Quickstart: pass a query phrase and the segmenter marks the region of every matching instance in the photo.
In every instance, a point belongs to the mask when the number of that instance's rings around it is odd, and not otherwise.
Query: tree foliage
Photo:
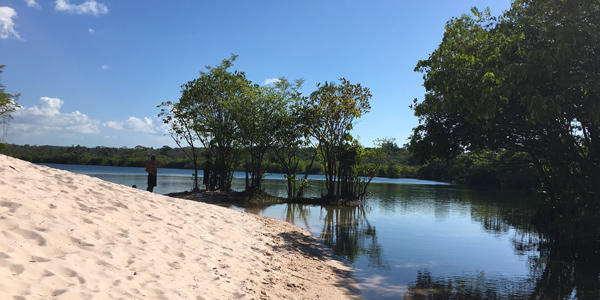
[[[0,115],[2,128],[2,132],[0,134],[0,148],[5,148],[7,143],[3,143],[6,134],[8,129],[9,121],[12,117],[12,113],[16,111],[16,109],[20,107],[17,103],[20,94],[10,94],[5,92],[5,86],[0,82]],[[5,67],[5,65],[0,65],[0,74],[2,74]]]
[[[419,61],[415,70],[424,73],[425,99],[412,107],[420,122],[411,136],[410,150],[424,159],[439,158],[450,159],[466,151],[475,152],[506,149],[527,153],[541,175],[548,208],[539,219],[549,230],[552,239],[578,243],[587,240],[597,245],[600,240],[600,228],[594,220],[600,211],[600,53],[600,19],[600,2],[587,0],[570,1],[560,0],[543,1],[517,0],[512,5],[511,9],[498,18],[491,17],[487,11],[472,10],[473,16],[466,15],[449,21],[441,44],[427,59]],[[583,236],[578,228],[588,228]],[[569,239],[573,233],[576,239]]]
[[[266,86],[250,85],[246,91],[245,96],[238,99],[239,100],[231,103],[231,109],[233,113],[233,118],[238,127],[238,142],[249,156],[249,160],[248,165],[251,176],[250,181],[247,187],[247,191],[253,193],[258,193],[262,192],[262,178],[264,174],[263,162],[266,154],[277,146],[277,139],[288,132],[283,126],[287,115],[289,103],[289,98],[283,93],[275,87]]]
[[[178,103],[163,103],[162,113],[158,115],[164,117],[164,122],[170,125],[170,134],[175,142],[185,155],[192,163],[194,170],[194,182],[193,191],[199,191],[198,180],[198,170],[200,166],[200,150],[196,142],[200,140],[197,134],[193,129],[194,119],[190,111]]]
[[[346,151],[355,151],[351,146],[354,142],[350,132],[357,119],[370,110],[369,100],[372,96],[368,88],[363,87],[359,84],[353,84],[341,77],[341,84],[329,83],[317,84],[317,90],[313,92],[307,100],[306,107],[304,111],[307,123],[312,125],[307,132],[318,142],[319,152],[324,163],[326,180],[327,197],[341,195],[341,174],[346,166],[340,166],[340,156],[345,154],[347,163],[354,164],[349,158],[354,156]]]
[[[207,71],[201,72],[199,77],[183,85],[179,102],[165,102],[158,106],[163,107],[161,115],[165,117],[164,122],[170,125],[177,141],[183,138],[192,149],[194,149],[193,141],[199,140],[214,161],[211,182],[212,187],[230,191],[234,170],[239,158],[237,148],[238,123],[234,121],[234,106],[245,98],[251,85],[243,72],[233,72],[227,71],[233,64],[237,56],[233,54],[229,59],[225,59],[216,67],[207,66]],[[197,159],[197,154],[190,159]]]
[[[378,139],[374,141],[375,147],[370,149],[365,149],[355,141],[351,144],[345,144],[339,154],[339,173],[337,176],[339,179],[339,195],[344,198],[357,199],[365,200],[367,195],[367,189],[372,179],[378,175],[380,169],[386,158],[386,153],[383,145],[392,140],[388,139]]]
[[[286,187],[287,189],[288,198],[302,197],[306,181],[307,172],[303,181],[298,176],[301,159],[299,152],[303,148],[309,144],[308,131],[309,126],[302,117],[304,108],[302,104],[306,100],[300,91],[304,80],[300,79],[293,83],[282,77],[277,80],[270,89],[270,92],[281,99],[283,106],[274,124],[275,128],[271,133],[274,142],[272,151],[279,160],[281,167],[280,172],[284,173],[287,183]],[[307,169],[310,171],[314,157]]]

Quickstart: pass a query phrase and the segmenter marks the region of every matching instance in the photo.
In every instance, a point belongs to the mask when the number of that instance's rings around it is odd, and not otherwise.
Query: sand
[[[350,269],[337,260],[328,249],[306,231],[282,221],[248,214],[212,205],[154,194],[141,190],[108,182],[92,177],[36,165],[0,154],[0,299],[361,299],[356,281]]]

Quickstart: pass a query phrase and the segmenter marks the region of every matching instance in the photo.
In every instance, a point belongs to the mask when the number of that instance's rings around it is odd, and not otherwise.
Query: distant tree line
[[[141,147],[133,148],[115,148],[99,146],[98,147],[70,146],[37,146],[8,144],[8,147],[0,152],[4,154],[35,163],[46,163],[67,164],[90,165],[134,167],[145,167],[151,155],[155,155],[160,162],[160,167],[169,168],[190,168],[189,163],[179,149],[174,149],[168,146],[157,149]]]
[[[471,154],[463,154],[449,161],[441,160],[434,160],[420,164],[416,157],[412,155],[406,147],[400,147],[391,140],[382,145],[386,154],[382,164],[375,176],[390,178],[411,178],[495,188],[506,188],[529,192],[534,191],[540,187],[540,178],[530,159],[526,154],[521,152],[503,151],[498,153],[492,152],[477,155]],[[165,146],[161,148],[148,148],[144,147],[132,148],[90,147],[78,146],[37,146],[8,144],[7,149],[2,149],[0,153],[35,163],[46,163],[92,165],[136,167],[144,167],[151,155],[156,155],[160,168],[193,169],[192,163],[185,155],[182,149]],[[298,173],[319,174],[324,174],[323,162],[312,160],[315,148],[299,148],[298,153]],[[268,152],[265,156],[264,173],[284,173],[285,167],[278,159],[274,152]],[[245,171],[242,164],[234,171]],[[201,147],[200,152],[206,150]]]

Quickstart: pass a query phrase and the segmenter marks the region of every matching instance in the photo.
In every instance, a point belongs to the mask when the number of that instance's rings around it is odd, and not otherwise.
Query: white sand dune
[[[252,215],[202,203],[172,198],[107,182],[91,177],[36,165],[0,154],[0,299],[360,299],[356,282],[350,269],[333,258],[330,252],[308,233],[297,227],[281,221]]]

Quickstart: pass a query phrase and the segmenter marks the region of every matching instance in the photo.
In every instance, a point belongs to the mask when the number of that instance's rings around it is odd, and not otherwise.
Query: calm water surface
[[[320,239],[348,264],[353,267],[362,287],[365,299],[528,299],[540,289],[540,284],[549,268],[537,246],[537,235],[525,221],[532,205],[532,199],[520,195],[410,179],[376,179],[370,186],[371,195],[365,207],[341,207],[289,204],[274,205],[267,207],[230,207],[239,210],[284,220],[304,228]],[[46,164],[52,167],[89,175],[128,186],[134,185],[145,190],[146,172],[141,168],[60,165]],[[192,186],[192,170],[159,169],[159,182],[155,191],[162,194],[190,190]],[[265,184],[268,193],[283,196],[287,193],[280,175],[268,175]],[[322,176],[311,177],[312,196],[321,195]],[[236,174],[234,189],[243,189],[243,174]],[[563,298],[579,298],[574,294],[567,294]]]

